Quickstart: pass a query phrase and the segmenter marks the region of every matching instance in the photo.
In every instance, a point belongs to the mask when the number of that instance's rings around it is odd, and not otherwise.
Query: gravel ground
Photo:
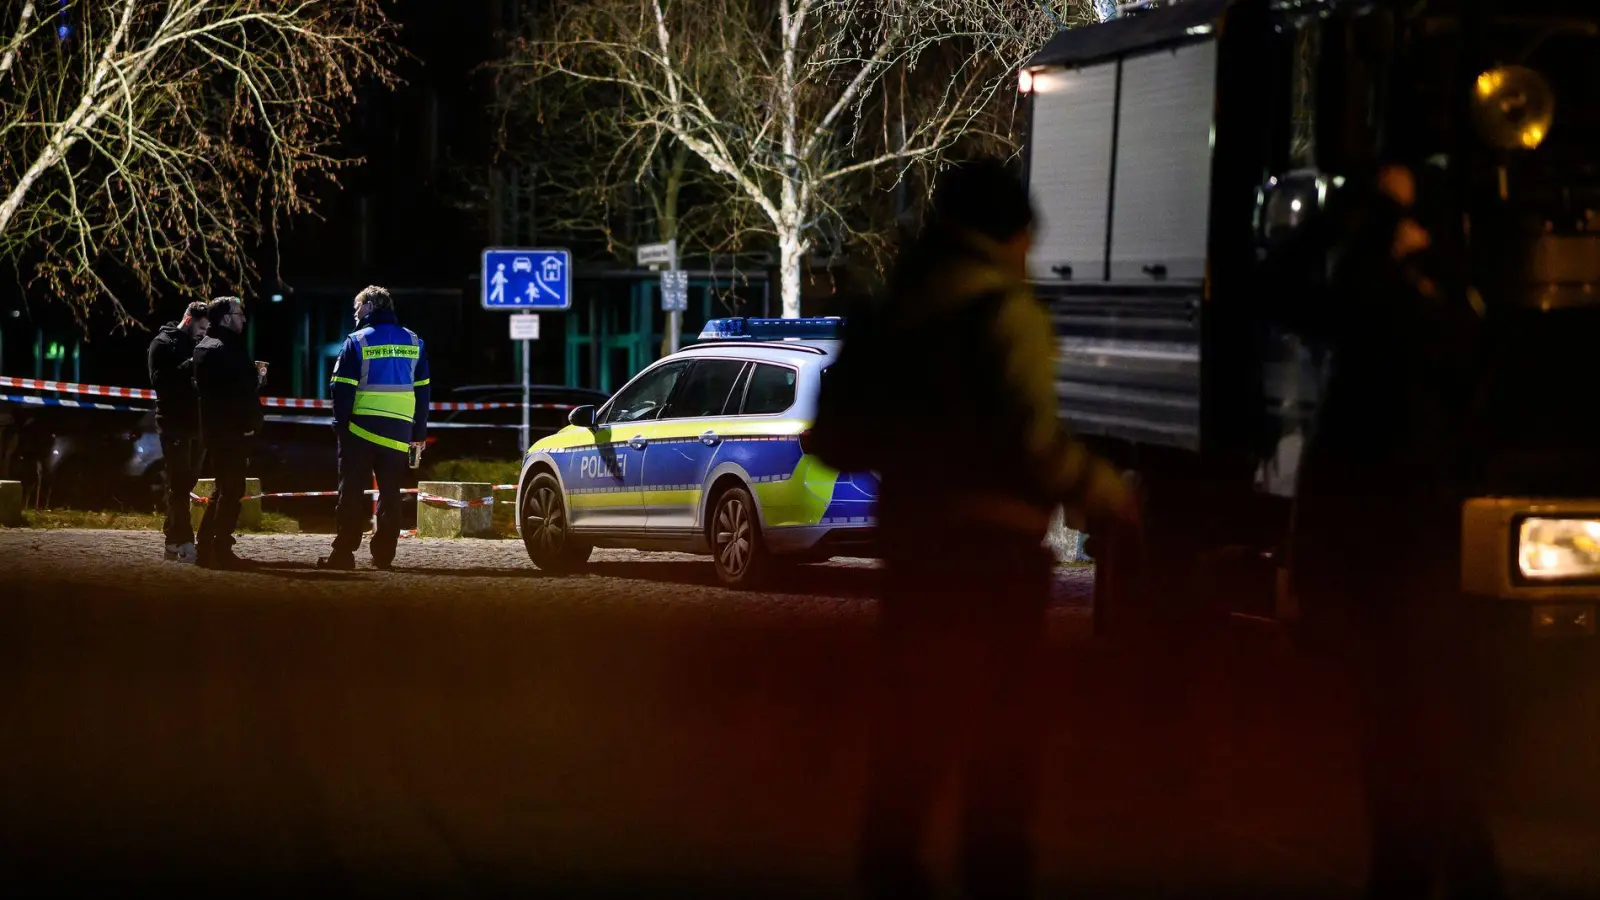
[[[759,592],[734,591],[718,587],[709,558],[688,554],[599,549],[594,552],[588,572],[576,577],[548,577],[531,564],[519,540],[403,539],[392,571],[373,570],[364,549],[357,554],[357,572],[317,571],[315,561],[329,552],[330,535],[240,535],[236,553],[261,565],[255,572],[215,572],[163,562],[159,537],[149,532],[0,529],[0,558],[5,559],[10,580],[40,580],[59,587],[99,585],[109,580],[125,588],[211,590],[236,585],[255,594],[277,592],[301,601],[321,596],[474,597],[505,603],[519,599],[574,600],[581,606],[621,611],[635,607],[680,608],[721,615],[871,616],[877,562],[843,557],[826,563],[799,567],[776,589]],[[1088,613],[1093,587],[1093,567],[1064,565],[1057,569],[1057,603],[1059,614],[1079,618]]]
[[[238,552],[264,564],[259,571],[223,574],[162,562],[154,533],[0,530],[0,892],[19,897],[154,884],[171,894],[297,894],[316,889],[393,894],[402,886],[446,896],[847,896],[850,846],[869,743],[873,563],[848,559],[800,569],[781,593],[730,592],[713,586],[710,563],[697,557],[599,550],[589,575],[560,579],[537,573],[514,541],[405,540],[394,571],[318,572],[327,535],[244,535]],[[1051,698],[1039,830],[1044,897],[1354,897],[1363,857],[1347,710],[1326,674],[1252,644],[1154,657],[1085,636],[1092,569],[1061,568],[1048,671],[1038,687]],[[1506,846],[1579,888],[1524,896],[1595,896],[1600,845],[1561,830],[1517,832]],[[933,858],[950,864],[955,818],[947,801],[935,818]],[[1181,697],[1149,686],[1177,682]]]

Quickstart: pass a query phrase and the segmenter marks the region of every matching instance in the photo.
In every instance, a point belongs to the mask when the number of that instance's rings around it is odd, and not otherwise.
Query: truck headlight
[[[1528,517],[1521,522],[1518,537],[1518,564],[1521,576],[1529,580],[1554,581],[1600,578],[1600,520],[1588,518],[1564,518]]]

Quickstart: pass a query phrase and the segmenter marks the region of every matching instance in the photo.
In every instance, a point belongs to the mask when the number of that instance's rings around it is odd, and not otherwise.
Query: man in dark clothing
[[[1334,353],[1317,427],[1300,463],[1292,549],[1294,585],[1309,629],[1337,651],[1360,701],[1362,774],[1370,839],[1367,897],[1504,897],[1498,860],[1482,801],[1485,762],[1476,714],[1485,684],[1474,645],[1475,607],[1459,596],[1461,463],[1482,317],[1466,277],[1459,212],[1446,173],[1431,165],[1392,163],[1352,179],[1344,202],[1267,260],[1265,297],[1288,299],[1295,329]],[[1319,255],[1334,247],[1336,263],[1325,285],[1303,275],[1324,270]],[[1384,549],[1374,553],[1371,526],[1384,524]]]
[[[197,301],[189,305],[181,321],[164,325],[150,344],[147,355],[149,378],[156,395],[156,424],[159,432],[167,481],[164,528],[166,560],[195,564],[197,557],[190,514],[191,494],[197,481],[202,454],[199,431],[199,403],[193,380],[193,357],[196,344],[204,338],[209,327],[206,302]]]
[[[823,461],[841,470],[876,470],[882,479],[877,523],[887,575],[880,610],[878,644],[884,700],[859,844],[858,872],[871,895],[914,900],[935,893],[920,856],[923,831],[942,776],[960,766],[963,783],[961,882],[967,897],[1020,898],[1030,894],[1034,866],[1031,832],[1041,709],[1038,676],[1054,560],[1043,544],[1055,506],[1110,519],[1133,517],[1132,499],[1117,471],[1065,431],[1058,417],[1054,381],[1054,333],[1048,312],[1033,295],[1025,276],[1033,216],[1025,188],[999,162],[980,162],[947,171],[934,194],[931,226],[901,256],[884,303],[852,311],[840,359],[830,373],[806,447]],[[937,447],[961,447],[960,454],[934,452]]]
[[[397,547],[400,528],[400,490],[412,445],[425,440],[431,390],[427,355],[422,341],[415,333],[399,325],[391,296],[383,287],[369,286],[354,299],[353,311],[357,329],[346,338],[332,376],[339,468],[338,530],[330,556],[318,560],[322,568],[353,569],[370,508],[365,492],[375,478],[378,488],[377,523],[370,547],[375,568],[390,569]]]
[[[212,300],[206,309],[210,325],[208,336],[195,347],[193,370],[199,400],[201,437],[216,486],[203,514],[197,545],[199,565],[212,568],[239,568],[249,565],[233,553],[234,537],[245,489],[246,469],[253,439],[264,421],[259,396],[261,377],[248,352],[242,334],[247,319],[242,300],[231,296]]]

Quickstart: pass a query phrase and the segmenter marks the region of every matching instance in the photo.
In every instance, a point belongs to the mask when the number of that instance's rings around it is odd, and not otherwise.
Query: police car
[[[817,562],[839,555],[870,554],[878,480],[871,474],[843,474],[828,468],[804,452],[800,443],[814,417],[818,390],[838,352],[841,320],[735,318],[709,321],[697,343],[644,369],[603,405],[574,408],[567,428],[532,445],[524,458],[518,493],[518,527],[532,561],[542,570],[571,573],[587,562],[594,547],[691,552],[711,555],[722,584],[753,587],[787,563]]]

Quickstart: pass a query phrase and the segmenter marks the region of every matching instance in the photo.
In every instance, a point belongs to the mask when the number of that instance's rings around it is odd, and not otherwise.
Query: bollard
[[[493,509],[493,525],[495,535],[505,537],[517,537],[515,504],[517,491],[515,487],[510,487],[492,490],[495,501]]]
[[[453,538],[493,538],[493,507],[486,505],[463,508],[457,508],[426,502],[418,496],[418,537]],[[478,500],[492,495],[492,485],[488,483],[425,482],[419,482],[418,488],[420,492],[454,500]]]
[[[23,507],[22,485],[20,481],[0,480],[0,526],[21,526],[26,523],[22,513]]]
[[[260,499],[248,499],[242,504],[238,526],[243,530],[259,530],[262,522],[262,504]],[[215,487],[215,479],[205,478],[198,481],[193,493],[201,497],[210,497]],[[192,527],[198,530],[206,505],[196,501],[191,501],[191,515]],[[246,497],[254,497],[262,493],[260,478],[246,478]]]

